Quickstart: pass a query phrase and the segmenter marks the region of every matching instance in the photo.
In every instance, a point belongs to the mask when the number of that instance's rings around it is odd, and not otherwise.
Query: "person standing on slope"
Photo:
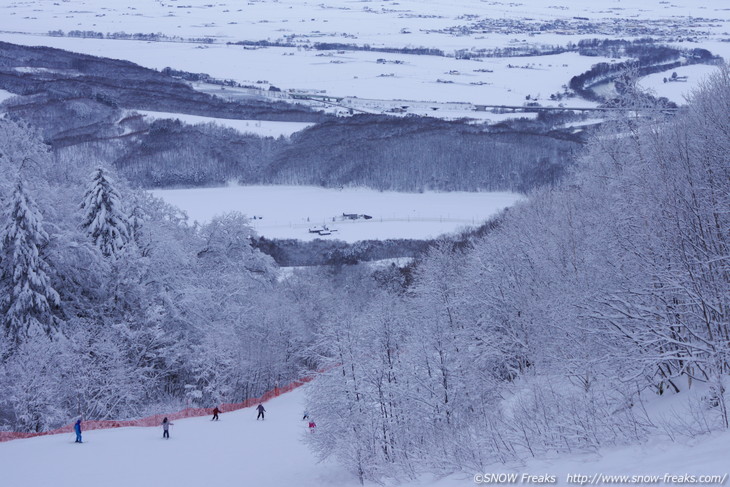
[[[82,443],[81,426],[81,418],[79,418],[76,422],[74,426],[74,430],[76,435],[76,439],[75,442],[78,443]]]
[[[220,411],[218,407],[215,407],[213,411],[213,415],[212,420],[219,420],[219,416]]]
[[[166,417],[165,417],[162,422],[163,432],[163,438],[169,439],[169,426],[173,424],[174,423],[169,422],[168,418]]]
[[[259,418],[262,420],[264,420],[264,414],[266,411],[262,404],[259,404],[257,407],[258,414],[256,419],[258,420]]]

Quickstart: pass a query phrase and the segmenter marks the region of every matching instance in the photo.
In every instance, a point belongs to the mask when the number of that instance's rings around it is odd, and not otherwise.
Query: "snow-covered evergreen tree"
[[[19,180],[10,199],[7,221],[0,234],[0,280],[3,290],[1,304],[6,331],[13,342],[21,342],[24,338],[40,335],[51,335],[55,329],[55,320],[53,308],[60,304],[59,295],[52,286],[48,273],[50,267],[43,256],[43,249],[48,240],[48,235],[43,228],[41,214],[32,198],[26,191],[23,183]]]
[[[109,177],[104,169],[99,167],[92,174],[92,180],[85,194],[81,207],[84,213],[82,226],[95,244],[106,257],[116,256],[131,239],[130,225],[122,204],[120,194],[114,186],[113,180]]]

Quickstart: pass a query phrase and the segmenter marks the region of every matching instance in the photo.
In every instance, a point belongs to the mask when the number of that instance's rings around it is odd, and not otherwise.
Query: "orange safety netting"
[[[135,426],[140,427],[160,426],[164,417],[171,421],[186,418],[213,415],[213,408],[188,408],[181,411],[165,414],[159,414],[143,418],[130,420],[90,420],[82,422],[83,431]],[[227,403],[219,406],[220,412],[229,412],[247,408],[266,401],[293,390],[312,380],[312,376],[292,382],[282,387],[277,387],[264,393],[261,397],[248,399],[240,403]],[[73,423],[59,428],[48,431],[35,433],[17,432],[0,432],[0,442],[5,442],[13,440],[64,433],[69,433],[73,431]]]

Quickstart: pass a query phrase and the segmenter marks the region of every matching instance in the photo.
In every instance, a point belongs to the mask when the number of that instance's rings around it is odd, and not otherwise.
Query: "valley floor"
[[[333,232],[328,238],[352,242],[375,239],[426,239],[480,225],[506,208],[523,199],[520,194],[507,192],[443,192],[403,193],[362,188],[329,189],[316,187],[276,185],[268,186],[234,186],[230,187],[153,190],[152,194],[185,211],[191,220],[206,223],[216,216],[237,210],[252,219],[250,223],[259,235],[269,238],[311,240],[322,237],[317,233],[311,233],[309,229],[327,227]],[[344,212],[361,216],[353,220],[343,217]],[[362,218],[366,213],[371,219]]]

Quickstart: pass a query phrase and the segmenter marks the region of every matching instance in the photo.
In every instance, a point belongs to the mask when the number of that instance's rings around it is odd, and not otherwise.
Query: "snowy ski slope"
[[[303,404],[303,392],[298,390],[265,403],[267,414],[265,421],[256,421],[254,407],[221,415],[219,422],[212,422],[208,416],[175,421],[171,427],[169,440],[162,439],[162,428],[124,428],[83,432],[84,444],[74,444],[74,434],[63,434],[9,442],[0,444],[0,485],[7,487],[83,487],[174,486],[178,487],[227,486],[340,486],[357,485],[342,469],[329,463],[319,464],[301,440],[308,433],[306,424],[301,419]]]
[[[304,387],[264,403],[268,413],[264,422],[256,421],[254,408],[223,414],[219,422],[213,422],[207,417],[178,420],[171,428],[171,438],[163,441],[161,428],[125,428],[84,432],[85,444],[75,445],[73,433],[0,443],[0,485],[10,487],[86,487],[172,486],[179,487],[213,486],[218,487],[248,486],[265,487],[293,486],[310,487],[347,487],[359,485],[343,468],[329,461],[319,463],[301,440],[309,433],[301,417],[304,406]],[[726,432],[685,442],[654,441],[649,444],[609,449],[593,454],[576,454],[529,461],[524,465],[494,465],[484,472],[463,472],[439,480],[425,476],[418,481],[401,484],[407,487],[450,487],[480,485],[484,474],[516,474],[518,479],[513,484],[529,484],[522,475],[555,476],[555,485],[569,485],[568,476],[584,475],[601,480],[598,484],[641,485],[688,485],[694,483],[676,480],[683,476],[694,476],[696,485],[725,485],[730,471],[730,433]],[[701,476],[717,476],[718,481],[699,482]],[[630,480],[616,482],[614,475],[628,475]]]

